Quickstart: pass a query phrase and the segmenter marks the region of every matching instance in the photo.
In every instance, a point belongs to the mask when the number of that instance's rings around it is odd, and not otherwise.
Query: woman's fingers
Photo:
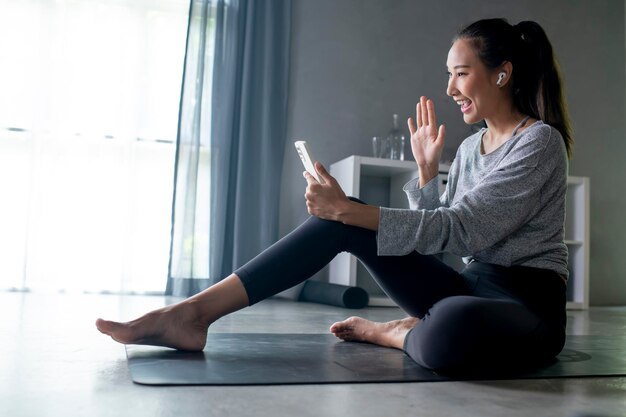
[[[321,177],[322,181],[321,183],[332,183],[335,179],[332,177],[321,163],[316,161],[314,164],[316,170],[320,177]]]
[[[417,101],[419,102],[416,105],[416,123],[418,128],[422,127],[421,110],[421,102]]]
[[[309,186],[315,184],[319,184],[319,183],[309,172],[305,171],[304,170],[303,175]]]
[[[440,141],[443,143],[445,140],[445,125],[442,124],[439,128],[437,139],[438,143]]]
[[[434,104],[432,100],[428,99],[423,95],[420,100],[421,113],[422,119],[422,124],[428,126],[436,126],[436,117],[435,115]]]
[[[337,220],[339,214],[348,199],[337,181],[326,169],[321,163],[315,162],[314,166],[321,180],[319,184],[311,174],[305,171],[304,175],[307,180],[308,184],[305,195],[307,210],[310,214],[324,219],[333,220]]]
[[[416,124],[410,117],[407,121],[412,136],[419,128],[426,127],[431,126],[433,130],[437,128],[436,113],[435,114],[434,102],[424,96],[421,96],[419,101],[416,106]],[[434,139],[438,139],[442,131],[440,126],[438,137]]]
[[[319,161],[315,161],[314,164],[315,168],[319,174],[323,177],[327,177],[330,176],[330,175],[325,168]]]
[[[434,104],[431,100],[427,100],[428,116],[428,122],[431,126],[435,127],[437,126],[436,121],[435,111],[434,108]]]
[[[417,129],[413,120],[410,116],[407,121],[407,123],[411,136],[414,134]]]
[[[429,121],[428,111],[427,104],[427,100],[425,96],[420,97],[420,102],[422,121],[422,125],[428,125]]]

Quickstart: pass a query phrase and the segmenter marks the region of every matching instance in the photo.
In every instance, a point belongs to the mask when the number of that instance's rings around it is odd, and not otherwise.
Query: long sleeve
[[[431,180],[423,187],[419,189],[419,177],[410,181],[403,187],[403,191],[407,194],[410,209],[416,210],[417,209],[424,209],[433,210],[443,205],[439,198],[438,182],[438,178],[436,177]]]
[[[562,139],[556,130],[542,124],[512,144],[491,171],[474,176],[479,179],[469,190],[457,192],[449,207],[441,205],[433,207],[432,190],[427,188],[431,183],[418,192],[422,195],[416,198],[414,192],[407,193],[411,205],[420,209],[403,209],[381,208],[378,235],[378,255],[403,255],[415,250],[423,254],[446,252],[461,256],[485,255],[495,259],[495,263],[508,264],[515,262],[517,257],[537,250],[531,246],[546,242],[546,247],[562,237],[564,213],[564,196],[566,184],[566,161]]]
[[[448,171],[448,180],[444,192],[439,196],[439,190],[438,177],[433,178],[423,187],[419,189],[419,177],[410,181],[404,185],[403,190],[406,193],[410,209],[415,210],[420,209],[433,210],[440,207],[448,207],[450,204],[450,196],[453,195],[456,188],[456,180],[458,177],[458,160],[460,159],[457,152],[457,156]]]

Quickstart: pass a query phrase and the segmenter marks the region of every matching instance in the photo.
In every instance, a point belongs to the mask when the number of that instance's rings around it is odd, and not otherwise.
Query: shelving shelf
[[[414,161],[402,161],[359,156],[351,156],[331,165],[330,172],[337,180],[347,195],[353,196],[375,205],[398,208],[408,208],[408,203],[402,188],[405,183],[419,175]],[[565,237],[564,241],[569,251],[569,267],[570,276],[567,289],[568,309],[588,309],[589,269],[589,179],[585,177],[568,177],[567,185]],[[329,265],[329,282],[338,284],[363,287],[370,295],[370,306],[394,306],[393,302],[387,297],[374,281],[364,267],[351,254],[341,253]],[[449,166],[440,164],[439,183],[440,192],[445,188]],[[446,254],[442,259],[458,269],[461,260]]]

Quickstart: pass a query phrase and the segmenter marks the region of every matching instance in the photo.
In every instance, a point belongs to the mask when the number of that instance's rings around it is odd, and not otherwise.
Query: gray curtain
[[[191,4],[180,109],[172,222],[172,241],[166,294],[189,297],[223,278],[277,240],[280,178],[285,144],[288,88],[291,0],[192,0]]]

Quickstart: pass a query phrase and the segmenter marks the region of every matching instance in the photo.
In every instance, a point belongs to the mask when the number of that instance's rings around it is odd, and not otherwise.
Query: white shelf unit
[[[402,188],[405,183],[419,175],[414,161],[402,161],[360,156],[351,156],[331,165],[330,172],[337,180],[347,195],[359,198],[370,204],[387,207],[408,208],[408,202]],[[584,177],[568,177],[567,212],[565,239],[570,255],[569,265],[570,275],[567,294],[569,309],[584,309],[588,308],[589,256],[589,179]],[[364,267],[359,263],[355,257],[347,253],[340,253],[329,265],[329,282],[337,284],[362,287],[370,294],[370,306],[394,306],[393,302],[384,294]],[[439,185],[440,191],[444,190],[449,166],[440,164]],[[447,255],[442,259],[457,268],[461,261]]]
[[[567,291],[568,309],[587,309],[589,305],[589,271],[590,237],[589,225],[590,213],[590,182],[588,177],[579,177],[569,176],[567,182],[568,186],[566,200],[566,211],[565,234],[564,240],[569,252],[569,260],[568,264],[569,278]]]

